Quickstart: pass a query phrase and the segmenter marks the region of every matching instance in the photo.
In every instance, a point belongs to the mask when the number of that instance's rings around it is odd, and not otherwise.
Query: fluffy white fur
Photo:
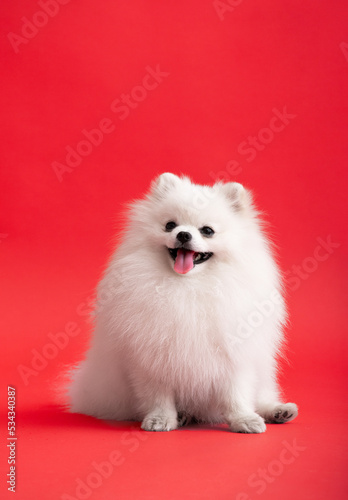
[[[216,184],[212,187],[195,185],[187,178],[165,173],[154,181],[147,196],[131,205],[127,229],[98,287],[95,317],[95,328],[86,358],[74,371],[68,392],[70,411],[116,420],[142,420],[142,429],[159,431],[175,429],[192,417],[207,422],[226,422],[234,432],[260,433],[266,430],[265,422],[285,422],[297,417],[296,404],[282,402],[276,380],[276,362],[282,343],[282,326],[286,318],[279,274],[252,202],[250,193],[238,183]],[[167,249],[179,246],[178,232],[189,232],[192,236],[189,247],[196,252],[213,252],[212,257],[185,274],[175,273],[173,259]],[[209,225],[216,233],[208,238],[198,230]],[[174,221],[178,226],[170,231],[164,230],[168,221]]]

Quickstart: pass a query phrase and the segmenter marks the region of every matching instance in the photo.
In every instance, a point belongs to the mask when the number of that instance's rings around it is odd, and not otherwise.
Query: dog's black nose
[[[186,232],[182,231],[178,233],[177,238],[180,242],[184,244],[192,239],[192,235],[188,232]]]

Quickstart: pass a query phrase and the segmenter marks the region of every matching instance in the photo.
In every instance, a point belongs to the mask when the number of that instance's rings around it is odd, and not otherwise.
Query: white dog
[[[98,288],[95,316],[95,329],[86,358],[73,372],[68,392],[70,411],[116,420],[141,420],[143,430],[166,431],[175,429],[192,418],[206,422],[225,422],[233,432],[260,433],[266,430],[265,422],[282,423],[294,419],[298,414],[296,404],[282,402],[276,380],[277,360],[282,344],[282,327],[286,318],[279,274],[252,202],[250,193],[237,183],[217,183],[212,187],[195,185],[187,178],[164,173],[154,181],[146,197],[130,206],[129,220],[122,241],[116,251]]]

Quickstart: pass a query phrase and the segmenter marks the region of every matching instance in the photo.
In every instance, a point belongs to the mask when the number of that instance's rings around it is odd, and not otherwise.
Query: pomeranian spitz
[[[267,429],[265,423],[283,423],[294,419],[299,414],[295,403],[283,403],[277,381],[277,361],[282,348],[282,330],[286,317],[280,276],[249,192],[239,182],[217,183],[211,187],[193,184],[188,178],[165,172],[155,180],[146,196],[130,205],[128,222],[121,241],[110,262],[97,291],[95,314],[95,328],[85,360],[72,372],[68,393],[70,411],[106,419],[142,421],[141,428],[148,431],[171,431],[192,420],[213,423],[227,423],[232,432],[261,433]]]

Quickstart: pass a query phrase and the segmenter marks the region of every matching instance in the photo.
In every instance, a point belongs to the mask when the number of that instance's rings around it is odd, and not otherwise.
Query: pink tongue
[[[177,254],[177,256],[175,260],[174,269],[177,273],[184,274],[185,274],[191,270],[194,266],[193,260],[194,254],[196,252],[182,249],[178,249]]]

